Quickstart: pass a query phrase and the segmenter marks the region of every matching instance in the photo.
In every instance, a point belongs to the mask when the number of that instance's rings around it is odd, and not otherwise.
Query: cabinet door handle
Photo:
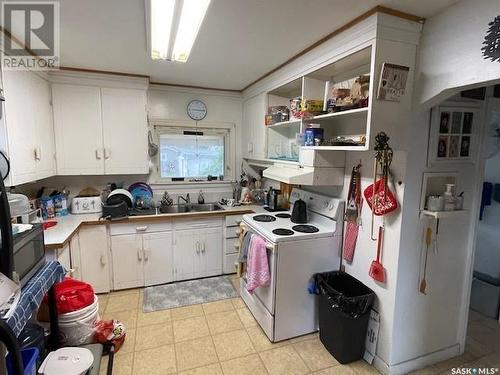
[[[141,227],[136,227],[136,231],[140,231],[143,232],[147,230],[148,228],[148,226],[139,226]]]
[[[96,149],[95,152],[95,156],[97,160],[101,160],[102,158],[101,154],[101,150],[100,149]]]
[[[200,243],[201,242],[197,241],[195,247],[197,255],[198,254],[200,254]]]
[[[111,156],[111,152],[109,148],[104,148],[104,159],[109,159]]]
[[[35,147],[34,152],[34,157],[36,161],[40,161],[41,159],[41,148],[39,147]]]
[[[201,249],[202,253],[205,253],[205,242],[202,242],[202,248]]]
[[[142,261],[142,251],[138,249],[137,252],[137,257],[139,261]]]
[[[144,260],[147,261],[149,260],[149,252],[148,250],[144,250],[143,252]]]
[[[105,266],[106,264],[106,259],[105,255],[101,255],[100,258],[100,262],[102,266]]]
[[[234,247],[237,249],[239,249],[240,245],[239,244],[239,240],[238,242],[234,242]]]

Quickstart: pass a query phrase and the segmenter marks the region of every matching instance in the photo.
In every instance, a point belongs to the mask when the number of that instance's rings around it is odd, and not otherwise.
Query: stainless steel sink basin
[[[189,210],[187,206],[182,206],[175,205],[171,206],[161,206],[159,210],[161,214],[162,213],[166,214],[177,213],[182,213],[189,212]]]
[[[217,211],[224,210],[224,208],[218,204],[213,203],[210,203],[206,204],[193,204],[190,211],[202,212],[205,211]]]
[[[179,213],[194,212],[207,212],[224,210],[224,208],[218,204],[214,203],[208,203],[206,204],[201,204],[183,205],[161,206],[159,212],[166,214]]]

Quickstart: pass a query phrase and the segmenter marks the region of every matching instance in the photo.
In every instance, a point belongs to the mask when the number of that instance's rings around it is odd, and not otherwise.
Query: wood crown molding
[[[165,82],[153,82],[149,75],[110,71],[106,71],[73,67],[61,66],[59,70],[88,73],[96,73],[148,79],[151,85],[170,86],[174,87],[187,88],[218,91],[223,92],[241,93],[253,85],[274,73],[285,66],[319,46],[325,42],[350,28],[371,16],[377,13],[382,13],[419,23],[425,23],[425,18],[414,15],[383,6],[378,5],[368,11],[348,22],[325,36],[296,54],[284,62],[274,68],[239,90],[235,89],[228,89],[189,85],[169,83]],[[0,26],[0,31],[20,45],[24,45],[20,41],[11,34],[10,31]],[[24,48],[33,56],[37,56],[33,52],[25,46]]]

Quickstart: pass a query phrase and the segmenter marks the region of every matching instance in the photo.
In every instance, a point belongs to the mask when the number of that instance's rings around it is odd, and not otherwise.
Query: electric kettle
[[[308,219],[307,218],[307,210],[306,203],[301,199],[299,199],[294,203],[291,218],[291,222],[299,224],[303,224],[307,223]]]

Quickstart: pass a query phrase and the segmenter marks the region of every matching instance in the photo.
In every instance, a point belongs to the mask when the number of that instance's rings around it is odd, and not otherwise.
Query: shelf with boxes
[[[265,119],[267,135],[267,158],[274,160],[285,160],[298,161],[301,148],[317,150],[368,150],[367,136],[369,132],[371,105],[370,99],[373,91],[373,75],[371,71],[371,64],[374,47],[370,45],[360,49],[336,61],[327,63],[326,65],[303,76],[295,79],[268,92],[268,111]]]

